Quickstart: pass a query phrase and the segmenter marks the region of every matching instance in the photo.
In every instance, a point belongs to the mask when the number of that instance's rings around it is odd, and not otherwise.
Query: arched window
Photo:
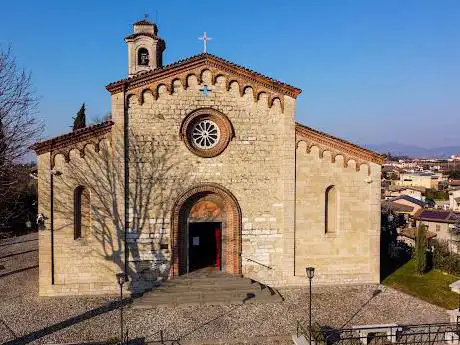
[[[337,202],[337,194],[335,186],[331,185],[331,186],[327,187],[325,194],[325,233],[335,233],[337,228],[337,213],[338,209]]]
[[[140,48],[138,51],[138,65],[144,66],[148,66],[149,62],[149,54],[147,49],[145,48]]]
[[[83,237],[87,235],[89,231],[90,225],[90,199],[89,190],[82,186],[78,186],[74,191],[74,238],[75,240]]]

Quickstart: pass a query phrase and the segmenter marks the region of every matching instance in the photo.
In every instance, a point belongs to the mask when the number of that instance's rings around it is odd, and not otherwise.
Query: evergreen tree
[[[427,252],[426,254],[427,245],[426,226],[421,223],[417,229],[416,234],[416,253],[415,251],[416,258],[416,262],[417,272],[420,274],[424,274],[427,269]]]
[[[86,122],[85,107],[85,103],[83,103],[75,118],[72,119],[74,119],[73,128],[74,131],[82,128],[86,127]]]

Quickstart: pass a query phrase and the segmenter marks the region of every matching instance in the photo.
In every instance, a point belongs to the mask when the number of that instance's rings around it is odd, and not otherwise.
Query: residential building
[[[412,211],[408,212],[409,216],[412,217],[419,211],[427,206],[427,205],[424,201],[416,199],[407,195],[401,195],[401,196],[388,200],[399,205],[404,205],[412,207]]]
[[[429,189],[438,189],[440,181],[447,181],[447,178],[440,173],[426,172],[421,172],[419,173],[404,173],[400,174],[400,180],[396,181],[396,185],[401,186],[412,186],[423,187]]]
[[[459,249],[458,247],[460,242],[460,214],[452,211],[431,210],[425,209],[420,209],[414,217],[417,227],[422,223],[427,226],[427,230],[436,234],[436,238],[440,240],[444,240],[448,242],[450,250],[457,253]]]
[[[451,210],[456,211],[460,211],[460,187],[458,187],[449,191],[449,206]]]
[[[407,244],[412,247],[415,247],[416,243],[416,240],[417,228],[412,227],[410,228],[404,228],[399,230],[397,239]],[[432,239],[437,237],[437,234],[432,232],[433,231],[426,230],[427,245],[430,246],[431,244]]]
[[[422,187],[416,187],[396,186],[390,185],[384,195],[384,197],[386,200],[390,199],[404,195],[407,195],[415,199],[422,200],[423,200],[423,193],[424,193],[426,189]]]

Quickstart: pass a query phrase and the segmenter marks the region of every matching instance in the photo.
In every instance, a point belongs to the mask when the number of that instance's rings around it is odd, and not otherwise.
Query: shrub
[[[455,275],[460,275],[460,254],[451,253],[449,249],[449,245],[447,241],[443,240],[438,240],[434,239],[432,242],[433,246],[433,262],[434,268],[438,269],[445,272]]]

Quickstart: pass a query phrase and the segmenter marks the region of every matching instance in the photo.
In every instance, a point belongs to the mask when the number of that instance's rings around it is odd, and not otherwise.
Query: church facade
[[[380,209],[380,181],[382,158],[376,153],[295,122],[295,104],[301,90],[205,52],[163,67],[162,60],[165,43],[158,35],[156,24],[143,20],[134,24],[134,33],[124,39],[128,46],[128,78],[106,85],[112,100],[111,120],[38,143],[34,147],[38,157],[39,212],[45,216],[45,224],[39,234],[39,276],[40,296],[116,293],[119,289],[115,274],[126,269],[132,291],[142,291],[166,279],[172,279],[196,270],[211,269],[247,276],[273,287],[299,286],[305,284],[305,266],[315,266],[315,284],[379,283]]]

